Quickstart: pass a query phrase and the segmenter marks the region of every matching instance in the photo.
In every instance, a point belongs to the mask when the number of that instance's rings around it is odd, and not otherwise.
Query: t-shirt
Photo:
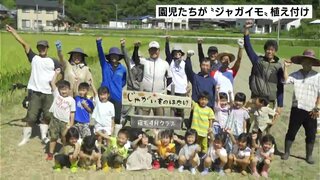
[[[59,65],[58,61],[56,61],[49,57],[41,57],[37,55],[30,49],[29,53],[27,55],[28,58],[31,63],[31,75],[28,84],[27,88],[32,90],[35,91],[40,92],[44,94],[52,94],[52,89],[50,85],[50,80],[51,82],[55,73],[55,69],[59,67]]]
[[[54,99],[53,103],[49,111],[50,112],[52,112],[54,117],[64,122],[68,123],[70,120],[70,116],[71,112],[75,112],[76,108],[75,101],[71,96],[63,97],[59,94],[58,88],[56,88],[53,93]]]
[[[82,106],[82,102],[85,101],[92,110],[94,107],[93,102],[89,99],[84,97],[76,96],[75,99],[76,104],[75,121],[81,123],[89,123],[90,121],[90,115],[88,111]]]
[[[264,132],[268,125],[267,123],[271,123],[272,121],[272,119],[275,114],[275,110],[272,109],[268,107],[263,107],[259,110],[256,110],[254,111],[255,123],[254,127],[257,128],[258,128],[263,132]]]
[[[230,113],[229,119],[227,120],[226,127],[231,129],[232,130],[234,135],[237,136],[239,136],[242,132],[243,134],[243,126],[244,122],[248,119],[250,119],[249,113],[244,109],[240,108],[241,109],[232,109]]]
[[[261,152],[262,151],[263,151],[262,147],[259,147],[256,152],[256,156],[259,162],[261,162],[266,158],[262,157]],[[274,146],[272,146],[267,152],[263,152],[269,157],[273,154],[274,154]]]
[[[192,124],[191,128],[196,130],[198,133],[198,135],[202,137],[206,137],[208,133],[209,124],[209,120],[213,120],[214,118],[214,114],[213,110],[209,107],[207,106],[203,108],[199,106],[199,104],[193,101],[193,109]]]
[[[187,160],[189,160],[190,156],[198,149],[199,149],[200,146],[198,144],[194,144],[190,145],[186,144],[180,149],[179,154],[179,156],[183,156],[182,155],[186,157]]]
[[[245,157],[249,157],[251,154],[251,149],[248,147],[244,148],[246,149],[240,150],[237,144],[235,144],[232,149],[232,154],[236,155],[236,158],[240,159],[244,159]]]
[[[214,146],[210,145],[210,147],[209,147],[207,155],[210,155],[211,159],[213,162],[217,159],[219,158],[216,154],[216,149],[215,151]],[[227,157],[227,151],[222,147],[220,150],[220,155],[223,157]]]
[[[222,109],[219,105],[215,104],[215,108],[214,110],[215,116],[215,120],[219,122],[219,125],[223,128],[224,128],[228,119],[229,115],[230,108],[231,107],[227,106],[223,108]]]
[[[115,152],[117,152],[118,155],[124,157],[125,159],[128,155],[128,148],[127,148],[124,146],[119,146],[117,143],[117,138],[115,137],[110,137],[109,141],[108,146],[105,151],[104,154],[109,154]]]
[[[114,106],[111,102],[107,101],[108,102],[102,102],[100,101],[98,96],[96,96],[94,101],[95,103],[95,107],[92,114],[92,118],[95,120],[95,124],[104,127],[112,128],[112,117],[113,119],[115,115],[115,111]]]
[[[183,60],[173,60],[170,65],[170,69],[172,74],[172,82],[167,88],[168,91],[171,91],[171,84],[173,83],[175,86],[175,93],[178,93],[183,94],[187,93],[187,87],[188,83],[187,76],[185,72],[185,61]],[[179,62],[181,63],[178,63]]]
[[[174,143],[170,143],[166,146],[162,145],[161,141],[159,139],[158,143],[159,145],[157,146],[158,154],[162,157],[164,157],[166,153],[174,153],[176,152],[175,145]]]
[[[235,74],[232,69],[228,69],[224,72],[219,71],[221,70],[213,71],[211,71],[210,76],[214,78],[214,79],[220,87],[220,92],[222,92],[227,93],[229,101],[233,96],[233,86],[234,78]],[[229,97],[229,91],[231,91],[231,97]]]

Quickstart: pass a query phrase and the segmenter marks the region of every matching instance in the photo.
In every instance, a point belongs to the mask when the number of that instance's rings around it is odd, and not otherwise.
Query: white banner
[[[156,5],[156,18],[161,19],[179,19],[183,18],[188,19],[188,18],[203,19],[258,19],[291,19],[312,18],[312,5]]]

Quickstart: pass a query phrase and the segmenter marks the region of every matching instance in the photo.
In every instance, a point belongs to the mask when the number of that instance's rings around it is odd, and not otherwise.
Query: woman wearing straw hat
[[[228,97],[229,101],[233,99],[233,85],[234,79],[238,71],[239,70],[243,52],[243,43],[244,45],[243,39],[239,39],[238,42],[239,48],[238,52],[237,59],[232,68],[229,68],[230,63],[234,61],[235,60],[235,56],[231,53],[227,52],[219,53],[217,57],[217,59],[220,63],[221,65],[218,70],[215,70],[210,72],[210,76],[214,78],[217,83],[220,87],[220,92],[224,92],[225,93],[229,96],[229,93],[231,93],[231,97]]]
[[[317,128],[317,118],[319,118],[320,102],[320,73],[312,69],[312,66],[320,66],[320,60],[316,58],[313,50],[308,49],[304,51],[302,56],[295,56],[291,58],[291,61],[284,61],[284,79],[286,84],[294,84],[294,92],[288,129],[285,140],[285,153],[282,157],[283,160],[287,160],[290,155],[290,149],[293,142],[298,131],[302,125],[305,129],[306,139],[305,138],[306,146],[306,161],[310,164],[314,164],[314,161],[312,157],[312,153],[315,141],[316,132]],[[299,70],[288,75],[288,67],[293,63],[302,65],[302,69]]]
[[[69,52],[70,56],[68,61],[64,59],[63,55],[62,54],[62,45],[61,41],[56,41],[56,46],[58,53],[59,59],[63,67],[64,73],[64,79],[69,82],[70,82],[72,93],[71,95],[74,96],[77,94],[78,90],[78,85],[83,82],[88,82],[92,79],[92,75],[90,70],[86,63],[85,58],[88,57],[81,48],[76,48]]]

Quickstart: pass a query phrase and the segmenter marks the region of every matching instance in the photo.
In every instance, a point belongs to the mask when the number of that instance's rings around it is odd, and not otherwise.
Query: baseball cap
[[[48,47],[49,47],[48,43],[49,42],[45,40],[41,40],[37,42],[37,46],[42,45]]]
[[[218,52],[218,48],[215,46],[210,46],[208,49],[208,53],[211,52]]]
[[[149,50],[151,48],[155,48],[159,49],[160,47],[159,43],[156,41],[151,41],[149,44]]]

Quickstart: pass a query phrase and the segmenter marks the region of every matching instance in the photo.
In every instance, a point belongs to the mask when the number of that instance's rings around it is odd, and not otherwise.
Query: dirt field
[[[120,173],[112,172],[107,173],[102,172],[86,171],[79,169],[78,173],[73,174],[66,169],[59,173],[52,171],[53,162],[47,162],[45,159],[44,149],[40,142],[39,138],[36,136],[29,141],[25,146],[18,148],[17,145],[21,138],[22,127],[23,123],[19,120],[26,115],[26,110],[21,107],[20,99],[14,99],[25,92],[17,92],[12,95],[12,102],[18,102],[13,105],[11,103],[6,106],[0,107],[1,120],[0,131],[0,145],[1,149],[0,156],[0,169],[1,179],[68,179],[123,179],[127,180],[136,179],[199,179],[210,179],[214,178],[221,179],[255,179],[250,175],[244,176],[235,173],[225,177],[220,177],[214,173],[204,177],[198,174],[193,176],[190,172],[178,173],[178,170],[170,174],[166,169],[135,172],[129,172],[125,171]],[[270,175],[270,179],[320,179],[319,152],[319,138],[317,138],[314,151],[314,157],[317,163],[311,166],[304,161],[305,153],[304,131],[301,127],[291,151],[292,156],[286,161],[282,161],[278,155],[272,163]],[[287,129],[289,112],[291,104],[292,86],[285,87],[285,106],[281,118],[272,129],[272,134],[275,136],[279,151],[283,151],[284,140]],[[242,61],[240,71],[235,80],[235,92],[241,91],[250,96],[248,85],[248,79],[250,72],[251,64],[244,52],[244,57]],[[220,52],[224,51],[228,51],[236,54],[237,49],[230,46],[219,45],[218,47]],[[197,53],[193,58],[193,66],[196,73],[199,69],[198,58]],[[192,49],[197,50],[196,44],[183,44],[184,50]],[[99,65],[92,67],[95,77],[101,77],[95,75],[101,71]],[[296,69],[300,67],[292,67],[292,71]],[[204,45],[205,53],[208,46]],[[302,52],[292,52],[300,54]],[[166,57],[162,55],[163,59]]]

